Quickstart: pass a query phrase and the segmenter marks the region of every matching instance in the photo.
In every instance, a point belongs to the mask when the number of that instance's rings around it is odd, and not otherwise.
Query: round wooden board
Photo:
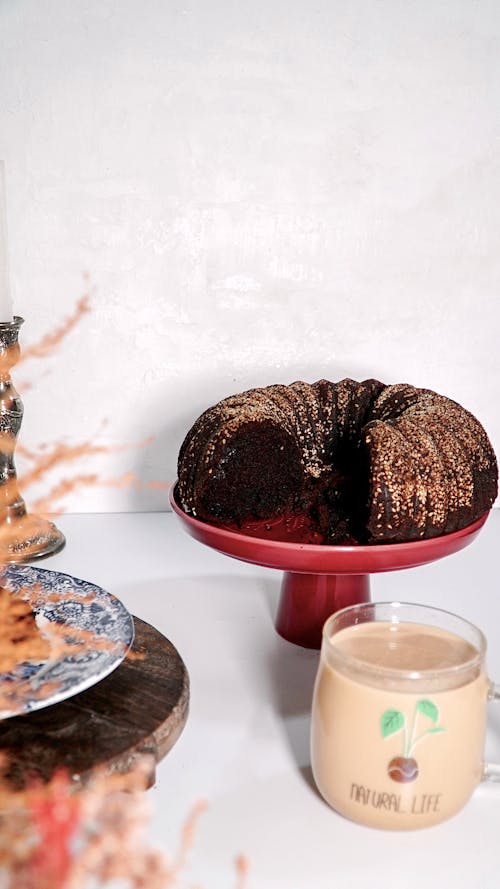
[[[152,626],[134,617],[135,635],[131,658],[126,658],[112,674],[91,688],[58,704],[0,723],[0,754],[5,754],[9,763],[6,776],[14,787],[22,787],[29,778],[35,776],[47,781],[56,768],[66,768],[75,781],[82,780],[97,766],[111,771],[128,771],[139,755],[150,754],[152,764],[151,783],[155,782],[154,767],[171,749],[180,735],[187,719],[189,700],[189,678],[185,665],[173,644]]]

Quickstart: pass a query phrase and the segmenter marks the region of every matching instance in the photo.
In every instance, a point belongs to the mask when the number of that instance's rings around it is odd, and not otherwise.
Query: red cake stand
[[[307,648],[320,649],[323,624],[332,613],[351,604],[370,601],[370,574],[415,567],[426,564],[457,552],[473,541],[486,521],[488,512],[472,524],[457,532],[430,539],[406,543],[363,546],[331,546],[300,541],[304,538],[304,529],[299,522],[290,527],[290,523],[278,520],[271,523],[262,521],[246,525],[243,529],[215,526],[187,515],[177,503],[174,485],[170,492],[170,504],[188,533],[198,541],[231,557],[255,564],[284,571],[280,599],[276,619],[276,631],[287,640]]]

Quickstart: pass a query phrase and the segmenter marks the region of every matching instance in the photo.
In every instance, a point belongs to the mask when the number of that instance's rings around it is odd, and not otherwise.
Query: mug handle
[[[500,782],[500,764],[494,763],[485,763],[483,768],[482,781],[496,782]],[[491,682],[488,693],[488,702],[493,701],[500,701],[500,685],[496,685]]]

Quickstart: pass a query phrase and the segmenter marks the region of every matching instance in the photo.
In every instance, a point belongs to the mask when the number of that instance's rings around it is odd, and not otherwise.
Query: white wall
[[[185,431],[202,409],[225,395],[255,385],[304,379],[376,376],[387,382],[406,381],[430,387],[456,398],[480,417],[500,453],[499,361],[500,207],[500,6],[496,0],[277,0],[0,0],[0,156],[6,160],[11,275],[15,312],[25,317],[23,344],[32,343],[71,312],[89,274],[95,290],[92,311],[50,360],[20,367],[14,377],[26,403],[22,440],[27,447],[61,439],[71,444],[92,437],[105,444],[131,447],[82,463],[77,469],[113,478],[130,469],[145,481],[174,479],[177,449]],[[166,508],[166,492],[98,487],[65,500],[70,511]],[[133,445],[152,434],[155,443],[137,450]]]

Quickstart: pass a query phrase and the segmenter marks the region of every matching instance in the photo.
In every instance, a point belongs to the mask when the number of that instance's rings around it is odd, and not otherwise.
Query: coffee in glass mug
[[[323,797],[338,812],[359,823],[386,829],[411,829],[429,826],[451,817],[462,808],[481,779],[497,775],[493,766],[489,772],[483,761],[487,702],[497,694],[485,671],[486,640],[478,628],[454,614],[426,606],[403,603],[369,603],[348,607],[330,617],[324,625],[320,661],[314,689],[311,730],[311,757],[314,779]]]

